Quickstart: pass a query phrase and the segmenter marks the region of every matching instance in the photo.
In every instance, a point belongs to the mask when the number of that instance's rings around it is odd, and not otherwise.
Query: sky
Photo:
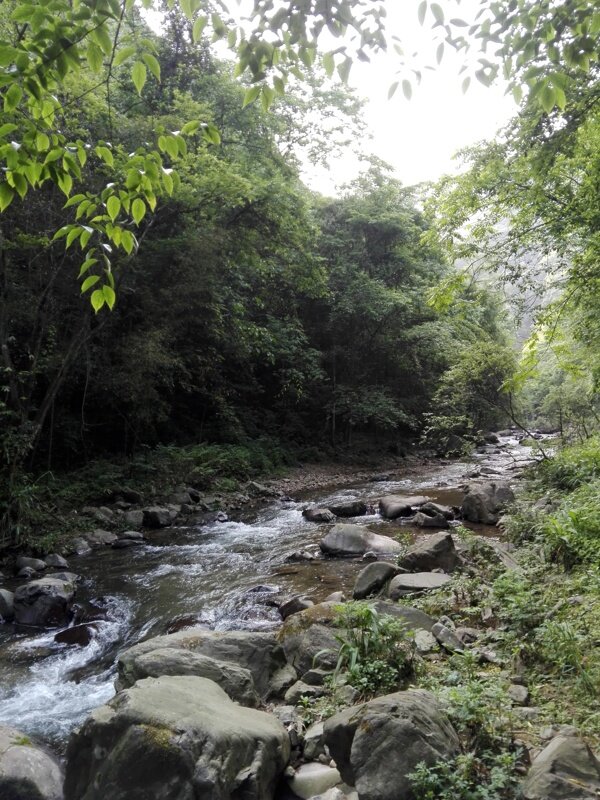
[[[372,57],[371,63],[354,62],[348,83],[367,101],[364,114],[373,140],[364,148],[391,164],[399,180],[408,185],[435,179],[457,170],[459,165],[453,157],[458,150],[484,139],[490,139],[518,110],[511,95],[506,95],[504,82],[486,88],[473,79],[467,93],[462,92],[463,75],[457,74],[462,63],[455,54],[446,52],[440,65],[433,71],[423,70],[422,85],[414,87],[411,100],[406,100],[400,88],[391,100],[387,98],[389,86],[397,79],[398,57],[393,52]],[[418,52],[417,60],[422,64],[435,63],[435,47],[431,43],[431,27],[418,25],[416,0],[386,0],[389,33],[400,36],[406,53]],[[349,154],[339,153],[331,163],[329,171],[305,168],[304,179],[312,188],[325,194],[333,194],[336,187],[354,178],[360,169],[359,162]],[[474,19],[479,0],[462,0],[460,7],[451,12],[467,20]],[[448,0],[444,0],[443,7],[455,6]]]

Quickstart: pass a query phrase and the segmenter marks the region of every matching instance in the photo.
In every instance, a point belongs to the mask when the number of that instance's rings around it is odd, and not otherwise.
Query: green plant
[[[513,800],[518,794],[519,777],[516,770],[518,753],[504,752],[499,754],[485,751],[478,755],[471,753],[462,754],[453,759],[431,765],[421,762],[409,776],[416,800]]]

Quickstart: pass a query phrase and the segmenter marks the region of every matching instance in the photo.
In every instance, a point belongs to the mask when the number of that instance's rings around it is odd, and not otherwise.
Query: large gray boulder
[[[353,590],[353,598],[359,600],[364,599],[380,591],[385,585],[390,580],[401,571],[396,564],[382,561],[372,563],[365,567],[358,575]]]
[[[352,524],[337,524],[327,533],[320,543],[320,548],[325,554],[335,556],[360,556],[368,552],[379,554],[393,554],[402,552],[402,546],[396,541],[388,537],[376,534],[364,527]]]
[[[151,677],[191,675],[206,678],[215,682],[224,690],[231,699],[245,706],[256,707],[259,703],[259,698],[255,690],[253,677],[249,670],[232,663],[218,660],[211,657],[179,648],[164,647],[141,654],[131,663],[126,675],[120,682],[121,688],[128,688],[140,679]]]
[[[189,628],[179,632],[150,639],[135,645],[118,655],[118,674],[116,685],[117,690],[130,686],[137,680],[138,661],[146,654],[157,650],[168,649],[183,650],[193,654],[203,655],[217,661],[235,665],[249,671],[253,678],[255,689],[262,698],[269,692],[271,678],[285,663],[284,651],[273,633],[246,631],[215,632],[201,628]]]
[[[0,725],[0,797],[4,800],[63,800],[63,777],[58,763],[43,750],[33,744],[26,735],[11,727]]]
[[[424,496],[404,496],[390,495],[381,498],[379,504],[380,514],[386,519],[395,519],[399,517],[408,517],[413,515],[415,508],[422,506],[431,499]]]
[[[211,681],[200,677],[184,676],[144,679],[119,694],[106,705],[96,709],[72,736],[68,745],[64,800],[205,800],[268,800],[273,797],[275,786],[289,759],[290,749],[289,737],[284,727],[274,716],[234,704],[221,688]]]
[[[302,512],[302,516],[310,522],[321,523],[326,523],[333,522],[335,518],[334,514],[330,509],[313,506],[305,508]]]
[[[451,533],[439,533],[422,538],[414,545],[409,550],[400,560],[399,565],[407,570],[424,572],[436,569],[441,569],[448,573],[453,571],[458,565],[460,560]]]
[[[413,593],[419,593],[439,588],[447,583],[452,579],[447,575],[442,573],[424,572],[419,573],[401,574],[392,579],[389,586],[389,596],[392,600],[396,600],[405,595]]]
[[[411,800],[414,796],[408,776],[421,761],[429,765],[449,759],[458,754],[460,746],[456,733],[432,694],[422,690],[410,690],[384,696],[360,705],[344,710],[326,721],[324,725],[324,739],[344,782],[356,787],[360,800]]]
[[[29,557],[21,555],[17,557],[16,562],[16,567],[18,571],[24,568],[28,567],[36,571],[44,571],[47,565],[46,562],[40,559],[36,558]]]
[[[12,620],[14,616],[14,595],[11,591],[4,589],[0,589],[0,619],[5,622],[8,622]]]
[[[465,520],[473,522],[493,525],[497,523],[503,510],[515,500],[514,493],[509,484],[490,482],[470,487],[469,491],[464,497],[461,509],[462,515]]]
[[[600,763],[585,742],[575,737],[558,736],[540,753],[534,761],[523,784],[523,795],[526,800],[596,800],[600,794]]]
[[[367,504],[361,500],[347,500],[329,506],[328,509],[330,511],[337,517],[349,518],[359,516],[364,516],[367,512]]]
[[[157,506],[152,506],[143,509],[143,523],[144,527],[156,529],[170,526],[176,517],[176,513],[170,509]]]
[[[25,584],[17,588],[14,594],[14,619],[19,624],[42,627],[56,627],[65,625],[70,621],[72,601],[75,593],[75,583],[57,578],[51,577],[45,577]]]

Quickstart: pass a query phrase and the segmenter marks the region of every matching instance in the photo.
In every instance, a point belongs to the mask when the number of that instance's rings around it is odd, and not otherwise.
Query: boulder
[[[89,533],[85,534],[85,539],[91,548],[96,548],[109,545],[117,540],[117,535],[114,533],[100,529],[96,529]]]
[[[76,555],[84,555],[90,552],[91,548],[88,542],[84,538],[79,537],[74,539],[70,542],[69,549],[69,553]]]
[[[30,568],[36,571],[36,572],[45,570],[47,565],[46,562],[40,559],[23,556],[18,556],[16,560],[16,565],[17,571],[26,568]]]
[[[456,733],[433,695],[423,690],[409,690],[384,696],[343,711],[328,719],[324,725],[325,742],[345,783],[356,787],[360,800],[410,800],[414,797],[408,776],[421,761],[430,766],[459,754],[460,746]]]
[[[331,529],[320,542],[321,550],[328,555],[341,556],[360,556],[370,551],[379,554],[389,554],[400,553],[402,549],[401,545],[391,538],[374,533],[362,526],[350,524],[338,524]]]
[[[37,574],[37,572],[34,568],[30,567],[23,567],[17,572],[17,577],[23,578],[27,581],[31,580],[35,578]]]
[[[54,637],[54,641],[61,644],[75,645],[83,647],[87,646],[97,635],[98,627],[95,623],[85,623],[74,625],[58,633]]]
[[[495,525],[504,509],[516,499],[514,493],[508,484],[490,482],[470,487],[469,491],[464,497],[461,509],[462,515],[465,520],[486,524]]]
[[[291,705],[297,705],[303,697],[310,698],[317,698],[326,695],[326,689],[322,686],[316,686],[307,684],[302,681],[296,681],[286,692],[284,698],[284,703]]]
[[[195,627],[164,636],[155,637],[135,645],[119,654],[117,663],[118,675],[116,683],[117,690],[130,686],[137,680],[137,661],[147,653],[168,648],[186,651],[240,667],[250,672],[253,678],[255,687],[261,697],[265,696],[269,690],[272,678],[285,663],[284,651],[273,633],[246,631],[235,631],[217,632]]]
[[[42,749],[34,745],[26,735],[11,727],[0,725],[0,797],[4,800],[63,800],[63,777],[58,763]]]
[[[428,528],[445,529],[449,527],[447,518],[444,515],[440,514],[431,515],[423,512],[417,512],[412,522],[416,527],[423,528]]]
[[[67,750],[65,800],[185,800],[195,798],[215,800],[269,800],[289,758],[290,746],[287,731],[275,717],[263,712],[242,707],[231,701],[225,692],[211,680],[193,676],[145,678],[119,694],[106,705],[95,710],[71,737]]]
[[[47,577],[32,581],[17,588],[14,595],[14,609],[15,621],[20,624],[35,626],[54,627],[64,626],[69,622],[72,602],[75,592],[75,587],[72,582],[61,580],[57,578]]]
[[[124,513],[124,520],[126,525],[131,528],[136,530],[140,529],[143,525],[144,521],[144,512],[141,510],[134,510],[130,509]]]
[[[304,734],[304,739],[303,756],[306,761],[313,761],[326,754],[324,735],[324,722],[316,722],[307,729]]]
[[[365,515],[367,512],[367,504],[361,500],[348,500],[329,506],[328,510],[333,513],[337,517],[348,518]]]
[[[303,510],[302,515],[304,518],[311,522],[320,523],[326,523],[333,522],[336,516],[329,509],[312,506]]]
[[[413,508],[422,506],[431,499],[424,496],[404,496],[390,495],[381,498],[379,502],[380,515],[386,519],[395,519],[399,517],[405,517],[412,516],[414,512]]]
[[[588,746],[580,739],[570,736],[556,736],[534,760],[522,787],[523,795],[526,800],[597,800],[600,793],[600,764]]]
[[[438,533],[419,539],[399,561],[400,566],[408,570],[425,572],[437,569],[441,569],[448,573],[452,572],[459,563],[460,559],[455,547],[451,533]]]
[[[291,616],[283,624],[278,634],[278,638],[282,645],[288,663],[294,667],[299,675],[303,675],[313,668],[333,669],[336,665],[340,644],[335,636],[340,630],[333,627],[338,615],[337,611],[338,603],[321,603]]]
[[[135,530],[127,530],[118,534],[119,540],[126,540],[145,541],[145,537],[141,531]]]
[[[353,590],[353,599],[360,600],[366,598],[380,591],[385,585],[390,580],[401,571],[397,565],[382,561],[372,563],[365,567],[358,575]]]
[[[245,706],[256,707],[260,702],[254,687],[254,680],[249,670],[230,662],[221,661],[204,655],[179,648],[164,647],[149,651],[137,657],[127,675],[127,682],[121,682],[121,687],[127,687],[144,678],[151,677],[191,675],[209,679],[219,685],[231,699]]]
[[[109,526],[115,522],[115,513],[109,508],[105,506],[100,507],[85,507],[82,509],[82,513],[94,519],[101,524]]]
[[[323,794],[330,789],[341,783],[341,776],[337,769],[331,767],[320,763],[307,763],[302,765],[296,770],[294,775],[289,781],[289,785],[294,795],[305,800]]]
[[[429,501],[420,507],[420,511],[431,516],[442,515],[448,520],[453,520],[455,516],[454,511],[448,506]]]
[[[393,601],[409,593],[419,593],[439,588],[449,582],[452,579],[447,575],[442,573],[424,572],[419,573],[403,574],[399,575],[392,579],[389,586],[389,596]]]
[[[0,619],[4,622],[8,622],[12,620],[14,616],[14,595],[11,591],[4,589],[0,589]]]
[[[45,560],[45,564],[49,567],[63,569],[68,569],[68,561],[62,556],[58,554],[54,553],[46,556],[44,560]]]
[[[152,506],[143,509],[143,526],[148,528],[157,529],[170,526],[176,517],[176,513],[170,509],[157,506]]]
[[[431,632],[440,645],[450,652],[463,652],[465,648],[464,644],[450,628],[441,622],[438,622],[433,625]]]
[[[382,600],[375,603],[375,607],[380,615],[389,615],[393,617],[404,625],[407,631],[413,631],[422,630],[430,632],[435,622],[435,620],[419,609],[409,606],[400,605],[389,601]]]
[[[313,606],[314,602],[304,597],[296,596],[281,604],[278,608],[280,614],[283,620],[292,615]]]
[[[279,699],[283,697],[288,689],[297,681],[298,677],[295,669],[291,665],[287,664],[277,671],[272,677],[266,699]]]

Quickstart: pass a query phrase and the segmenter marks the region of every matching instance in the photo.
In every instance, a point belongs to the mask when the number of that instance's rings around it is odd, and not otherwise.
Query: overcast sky
[[[457,75],[461,63],[454,53],[446,53],[442,62],[434,71],[424,71],[421,85],[415,88],[411,101],[406,100],[400,88],[391,100],[387,99],[388,89],[395,79],[398,58],[393,52],[372,57],[371,63],[354,62],[349,82],[367,102],[365,114],[373,139],[366,148],[393,166],[399,179],[406,185],[436,179],[446,173],[455,171],[457,167],[453,157],[457,150],[481,140],[489,138],[516,113],[517,107],[510,95],[506,97],[504,83],[487,88],[473,80],[466,94],[462,93],[461,85],[464,75]],[[435,63],[435,49],[431,44],[431,29],[427,24],[422,28],[417,21],[417,0],[387,0],[389,31],[402,37],[405,52],[417,51],[422,64]],[[354,178],[359,168],[358,162],[341,153],[332,163],[330,172],[309,169],[304,176],[310,187],[327,194],[333,193],[335,186]],[[446,0],[443,7],[454,7],[450,13],[472,21],[479,4],[476,0],[463,0],[459,7]]]

